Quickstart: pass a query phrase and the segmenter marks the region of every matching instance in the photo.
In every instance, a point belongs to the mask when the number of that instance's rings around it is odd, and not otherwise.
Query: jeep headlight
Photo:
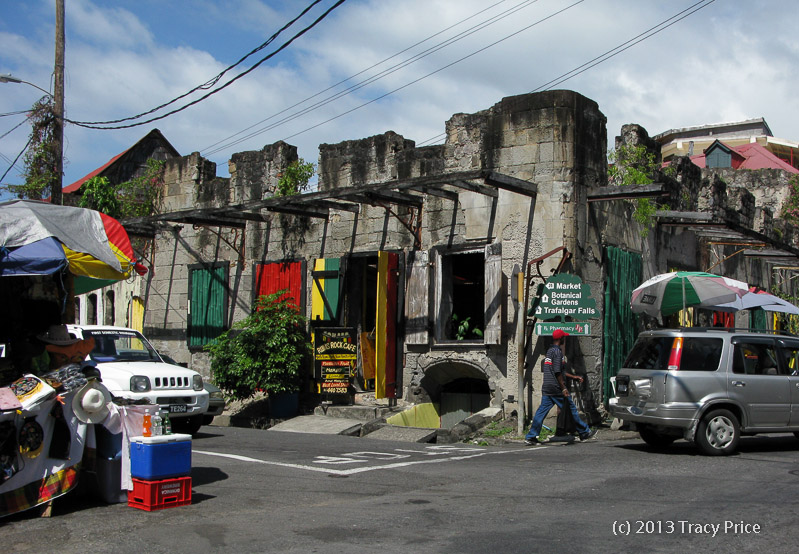
[[[209,393],[209,398],[219,399],[223,399],[225,397],[224,396],[221,390],[217,390],[219,391],[213,391]]]
[[[204,390],[202,377],[198,374],[197,374],[193,376],[192,384],[193,386],[193,390],[198,391]]]
[[[130,391],[140,393],[149,392],[151,389],[149,378],[147,376],[137,375],[133,375],[130,380]]]

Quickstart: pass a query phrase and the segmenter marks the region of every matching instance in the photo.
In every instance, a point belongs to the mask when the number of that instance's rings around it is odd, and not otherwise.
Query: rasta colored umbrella
[[[712,307],[722,303],[731,302],[748,292],[748,285],[744,282],[704,272],[679,271],[657,275],[646,281],[633,291],[631,301],[632,312],[644,313],[654,316],[668,316],[690,306],[703,307]]]
[[[68,269],[75,277],[75,294],[81,294],[129,277],[134,269],[139,274],[146,273],[146,268],[136,263],[128,235],[117,220],[97,211],[75,207],[54,205],[47,202],[26,200],[16,200],[0,203],[0,276],[45,275]]]

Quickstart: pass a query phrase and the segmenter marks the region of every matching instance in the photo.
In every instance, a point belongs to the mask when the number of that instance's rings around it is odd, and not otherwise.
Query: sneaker
[[[580,435],[579,437],[580,441],[586,441],[592,439],[597,434],[597,430],[598,429],[594,428],[589,430],[589,432]]]
[[[533,446],[538,444],[542,444],[548,442],[548,439],[539,439],[538,437],[534,437],[532,438],[526,438],[525,437],[524,442],[526,445]]]

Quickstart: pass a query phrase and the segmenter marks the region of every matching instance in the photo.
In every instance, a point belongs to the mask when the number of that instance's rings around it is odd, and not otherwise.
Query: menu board
[[[330,395],[348,394],[350,382],[355,370],[357,359],[356,328],[339,328],[321,327],[314,330],[314,351],[315,375],[318,380],[320,393]]]

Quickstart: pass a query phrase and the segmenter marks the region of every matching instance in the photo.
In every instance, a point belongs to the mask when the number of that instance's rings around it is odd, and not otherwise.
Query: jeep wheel
[[[670,446],[676,439],[676,437],[659,433],[648,426],[638,424],[638,429],[639,435],[646,444],[653,449],[658,450],[662,450]]]
[[[736,451],[740,438],[740,428],[739,423],[735,415],[726,409],[719,409],[708,413],[702,418],[697,429],[696,442],[697,446],[707,455],[728,455]]]
[[[173,432],[194,435],[197,433],[202,425],[203,419],[203,415],[196,415],[196,416],[173,418],[171,421]]]

